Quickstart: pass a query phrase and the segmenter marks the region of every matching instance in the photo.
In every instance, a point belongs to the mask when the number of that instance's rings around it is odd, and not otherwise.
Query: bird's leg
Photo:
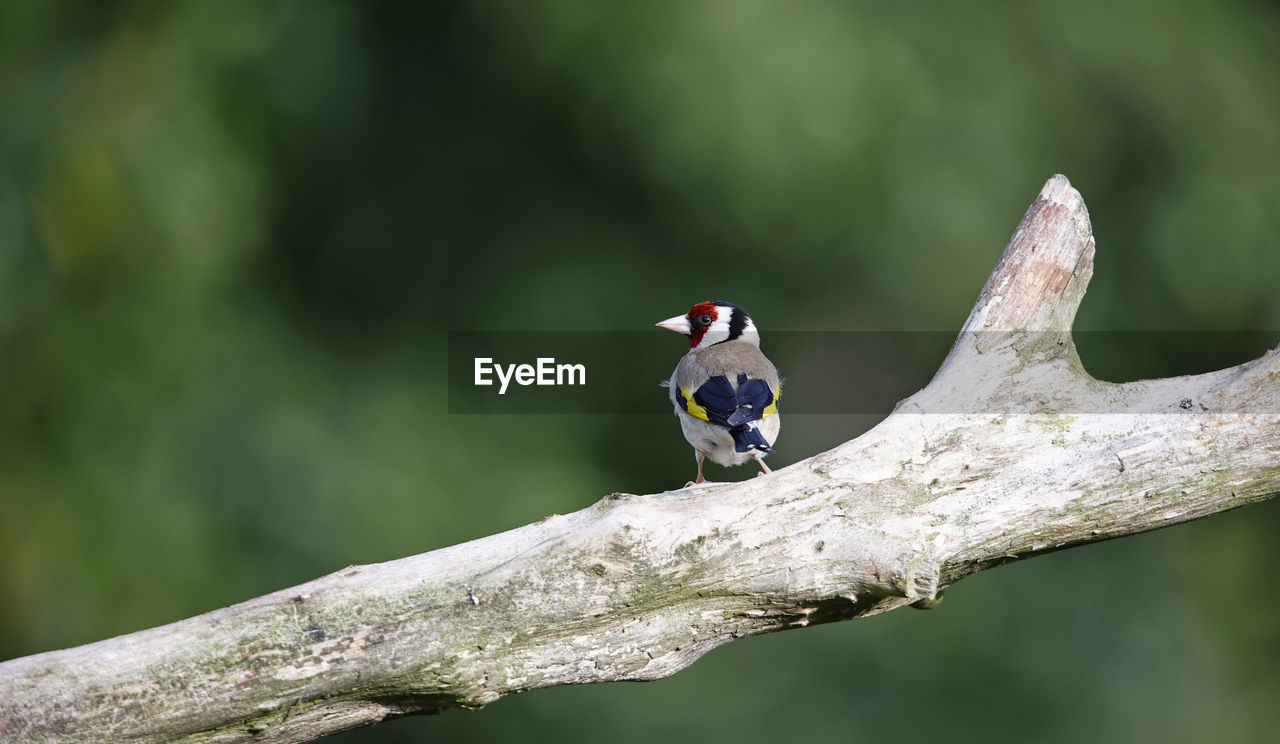
[[[695,456],[697,464],[697,476],[696,480],[688,482],[685,487],[687,487],[708,482],[703,475],[702,469],[705,456],[701,451],[695,450]]]
[[[765,463],[762,455],[758,452],[754,452],[753,456],[762,469],[762,472],[757,474],[757,477],[772,473],[772,471]]]

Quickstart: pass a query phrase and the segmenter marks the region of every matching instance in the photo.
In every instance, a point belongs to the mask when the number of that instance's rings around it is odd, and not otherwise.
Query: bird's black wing
[[[762,418],[776,411],[774,392],[764,380],[749,377],[745,374],[738,374],[736,391],[725,375],[712,376],[690,396],[691,400],[686,400],[682,395],[680,402],[685,410],[698,418],[733,429]]]

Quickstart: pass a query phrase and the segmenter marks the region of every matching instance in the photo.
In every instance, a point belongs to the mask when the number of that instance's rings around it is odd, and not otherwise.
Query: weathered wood
[[[763,478],[641,496],[614,494],[581,511],[423,555],[345,570],[287,590],[155,629],[0,663],[0,740],[25,742],[302,741],[389,716],[484,705],[504,695],[549,685],[666,677],[713,648],[743,636],[856,617],[935,600],[948,585],[982,568],[1065,547],[1156,528],[1268,498],[1280,491],[1280,353],[1210,374],[1116,385],[1086,375],[1068,333],[1091,273],[1094,244],[1084,203],[1064,177],[1050,179],[1015,233],[951,352],[932,381],[869,433]]]

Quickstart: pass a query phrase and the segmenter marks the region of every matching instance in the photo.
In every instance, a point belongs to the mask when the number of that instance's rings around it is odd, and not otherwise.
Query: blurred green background
[[[1048,176],[1062,171],[1085,196],[1098,238],[1097,269],[1076,326],[1092,330],[1279,330],[1280,316],[1280,9],[1268,2],[887,3],[787,2],[583,3],[4,2],[0,16],[0,659],[73,645],[180,619],[357,564],[403,557],[585,507],[609,491],[652,492],[690,478],[693,460],[656,385],[653,415],[448,415],[446,408],[446,330],[642,330],[702,299],[730,299],[750,309],[763,330],[794,330],[937,330],[958,328],[1022,214]],[[474,711],[399,720],[325,741],[697,741],[795,736],[854,740],[1262,742],[1280,725],[1279,504],[1270,503],[1171,529],[1009,566],[964,580],[933,613],[908,612],[734,642],[666,681],[533,691]],[[1082,355],[1091,373],[1112,380],[1200,371],[1257,357],[1262,348],[1190,349],[1175,342]],[[795,462],[865,430],[874,416],[789,416],[774,464]],[[672,336],[669,357],[635,360],[665,379],[683,348]]]

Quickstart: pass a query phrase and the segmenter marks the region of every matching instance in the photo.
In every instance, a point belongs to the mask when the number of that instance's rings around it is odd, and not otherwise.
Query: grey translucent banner
[[[449,332],[448,337],[449,413],[580,414],[670,413],[666,390],[658,385],[668,378],[687,346],[683,337],[659,330],[629,332]],[[956,340],[957,332],[802,332],[773,331],[765,334],[762,347],[785,379],[780,411],[810,414],[888,414],[898,402],[926,386]],[[1097,379],[1118,382],[1211,372],[1255,359],[1280,344],[1280,332],[1079,332],[1026,337],[1021,343],[1061,346],[1074,339],[1086,370]],[[1163,390],[1149,401],[1134,397],[1120,405],[1065,394],[1057,401],[1053,389],[1033,391],[1042,399],[1040,409],[1064,413],[1153,413],[1210,410],[1195,403],[1167,400],[1173,391]],[[1010,404],[1015,410],[975,410],[968,388],[1014,383],[975,377],[950,394],[931,397],[927,413],[1026,413],[1024,403]]]

